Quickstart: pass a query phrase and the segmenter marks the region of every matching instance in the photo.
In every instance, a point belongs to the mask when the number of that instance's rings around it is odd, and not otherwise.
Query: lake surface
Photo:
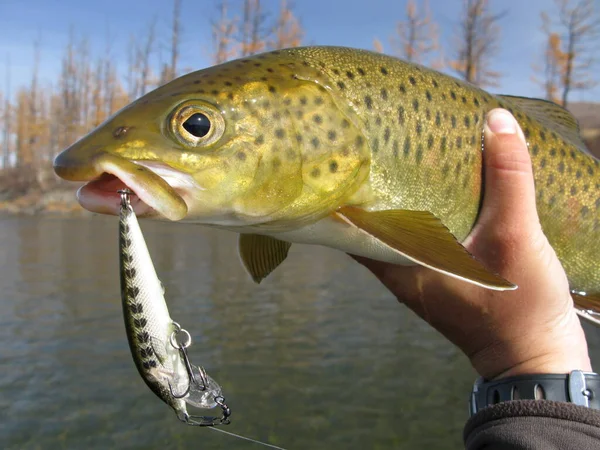
[[[220,383],[233,412],[231,425],[224,429],[291,449],[417,449],[422,448],[453,449],[462,447],[461,431],[467,416],[467,399],[475,374],[464,356],[392,297],[368,272],[342,253],[319,247],[293,246],[287,261],[258,287],[248,279],[238,259],[236,235],[191,225],[141,222],[160,278],[165,286],[171,316],[194,336],[190,357]],[[258,449],[262,447],[212,431],[180,424],[171,410],[149,390],[138,375],[128,349],[121,311],[118,271],[117,220],[109,217],[75,218],[4,217],[0,219],[0,449],[177,449],[200,448]],[[600,331],[585,326],[596,368],[600,358]]]

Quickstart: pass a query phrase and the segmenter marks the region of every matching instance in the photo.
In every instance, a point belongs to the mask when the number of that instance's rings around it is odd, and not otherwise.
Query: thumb
[[[531,232],[539,227],[539,220],[536,209],[535,200],[535,190],[531,159],[523,133],[514,117],[507,111],[503,109],[494,109],[488,113],[486,123],[484,127],[484,195],[483,208],[481,212],[481,222],[491,222],[517,228],[527,227]]]

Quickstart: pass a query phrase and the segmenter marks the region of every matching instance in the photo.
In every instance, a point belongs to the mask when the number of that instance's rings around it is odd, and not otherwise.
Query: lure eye
[[[211,126],[209,118],[205,114],[201,113],[195,113],[186,120],[182,125],[185,130],[189,133],[195,137],[200,138],[204,137],[209,133]]]
[[[225,129],[224,119],[218,110],[213,105],[191,101],[179,106],[172,111],[169,122],[171,135],[180,143],[187,147],[205,147],[211,145],[221,138]]]

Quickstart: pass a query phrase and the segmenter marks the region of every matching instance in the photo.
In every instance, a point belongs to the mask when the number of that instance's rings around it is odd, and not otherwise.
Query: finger
[[[501,109],[493,109],[488,115],[484,130],[484,198],[482,214],[482,219],[508,224],[513,224],[517,227],[539,222],[535,205],[535,190],[531,160],[523,133],[514,117],[508,111]]]

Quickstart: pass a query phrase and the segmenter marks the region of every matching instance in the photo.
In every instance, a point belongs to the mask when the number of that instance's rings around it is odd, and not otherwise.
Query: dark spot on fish
[[[321,115],[317,114],[313,115],[313,121],[317,124],[321,124],[323,121]]]
[[[338,81],[337,84],[337,85],[341,90],[345,89],[345,85],[342,81]]]
[[[423,149],[422,144],[419,144],[417,149],[416,156],[416,161],[418,165],[422,160],[423,154]]]
[[[348,71],[347,70],[346,75],[349,79],[353,79],[354,78],[354,74],[350,71]]]
[[[232,94],[231,92],[227,94],[227,98],[230,100],[233,100],[234,98],[233,92]]]
[[[364,69],[363,69],[359,67],[358,69],[357,67],[357,72],[362,76],[366,75],[365,74],[365,73]]]
[[[364,138],[360,135],[356,137],[355,141],[355,145],[360,148],[364,145]]]
[[[576,186],[572,186],[570,190],[571,195],[573,195],[573,196],[577,194],[577,190]]]
[[[586,217],[589,212],[589,208],[587,206],[583,206],[581,209],[581,213],[582,217]]]
[[[273,86],[268,86],[268,90],[270,93],[274,93],[276,92],[276,88]]]
[[[583,175],[581,170],[577,170],[576,173],[576,178],[579,179],[583,176],[581,175]]]
[[[457,123],[456,117],[457,116],[453,115],[451,117],[451,122],[452,128],[456,128],[456,121]]]
[[[382,122],[382,120],[380,116],[377,116],[375,120],[375,122],[377,126],[381,126]]]
[[[442,173],[444,177],[444,178],[448,175],[450,167],[448,162],[446,162],[443,167],[442,169]]]
[[[406,89],[404,85],[402,83],[399,87],[400,92],[404,94],[406,93]]]
[[[550,155],[551,157],[555,157],[557,153],[556,149],[554,148],[553,147],[550,151]]]
[[[426,112],[426,117],[427,121],[430,121],[431,119],[431,112],[429,108],[426,108],[425,114]]]
[[[388,143],[391,135],[391,131],[389,127],[386,127],[384,131],[384,140],[386,144]]]
[[[349,128],[350,124],[348,120],[346,119],[342,119],[341,124],[342,128]]]
[[[430,92],[430,91],[427,90],[426,93],[426,97],[428,101],[432,101],[432,96]]]
[[[276,129],[275,134],[277,138],[282,139],[285,137],[285,130],[281,128],[277,128],[279,129]]]
[[[418,112],[419,108],[419,103],[418,99],[414,98],[412,103],[414,111],[417,112]]]
[[[301,110],[297,110],[295,113],[295,114],[298,119],[302,119],[304,114],[305,113]]]
[[[119,139],[124,137],[133,127],[121,126],[116,128],[115,128],[112,134],[115,139]]]
[[[562,157],[565,157],[566,156],[566,152],[564,148],[561,148],[560,152]]]
[[[418,120],[416,124],[416,133],[419,135],[421,135],[422,131],[422,124],[420,120]]]
[[[406,156],[410,153],[411,147],[411,143],[410,136],[406,136],[404,143],[403,150],[404,155]]]
[[[372,98],[368,95],[364,97],[365,104],[368,109],[372,109]]]
[[[404,118],[405,112],[405,110],[403,106],[399,106],[398,109],[398,121],[400,125],[404,125],[405,121],[405,116]]]
[[[219,93],[219,91],[214,89],[212,91],[211,89],[211,94],[214,95],[218,95]]]
[[[262,145],[264,142],[264,135],[260,134],[262,135],[257,136],[255,139],[254,143],[257,145]]]
[[[384,67],[380,67],[380,71],[384,76],[388,75],[388,70]]]
[[[201,80],[196,80],[192,82],[194,83],[193,84],[197,85],[201,83]]]
[[[600,197],[596,199],[595,204],[596,209],[600,209]]]
[[[544,142],[546,139],[546,135],[544,131],[540,131],[540,137]]]
[[[231,87],[232,85],[233,84],[229,81],[225,81],[225,86]]]
[[[379,150],[379,142],[378,138],[373,139],[372,148],[373,153],[377,153]]]
[[[264,100],[262,104],[262,107],[265,109],[269,109],[270,107],[270,101],[268,100]]]
[[[434,79],[432,79],[432,86],[433,84],[434,88],[438,88],[439,86],[438,82]]]
[[[336,139],[337,135],[335,131],[333,130],[329,130],[328,133],[328,139],[332,141],[334,141]]]
[[[274,157],[272,161],[272,166],[274,169],[278,169],[281,165],[281,159],[278,157]]]
[[[532,149],[532,153],[535,157],[538,154],[539,150],[539,148],[537,144],[535,144]]]
[[[300,104],[302,105],[306,105],[308,100],[306,96],[301,96],[300,99]]]
[[[560,173],[564,173],[565,167],[564,162],[561,161],[558,166],[558,170]]]
[[[462,137],[460,136],[459,135],[456,139],[456,144],[457,148],[461,149],[462,147]]]
[[[240,151],[238,152],[237,153],[237,157],[240,161],[244,161],[246,160],[246,156],[245,152],[241,151]]]
[[[473,145],[476,143],[477,139],[478,138],[474,135],[472,135],[470,140],[470,144]]]
[[[542,168],[543,169],[546,165],[546,158],[542,158],[540,162],[540,168]]]
[[[550,173],[547,179],[546,187],[547,185],[547,187],[551,186],[554,182],[554,174],[552,173]]]
[[[467,102],[467,98],[464,96],[461,97],[463,103],[466,104]]]
[[[480,105],[480,103],[478,99],[476,97],[475,99],[474,97],[473,102],[476,107],[479,107]]]
[[[446,153],[447,147],[447,137],[445,136],[443,136],[441,140],[440,147],[441,153],[444,154]]]
[[[392,144],[393,152],[394,157],[396,158],[398,157],[399,149],[399,144],[397,140],[394,140]]]
[[[388,98],[388,93],[387,89],[383,88],[382,88],[380,92],[381,96],[381,97],[383,100],[387,100]]]
[[[310,174],[313,178],[318,178],[320,176],[321,172],[319,168],[315,167],[316,168],[313,168]]]
[[[340,75],[340,71],[337,69],[335,68],[331,71],[336,75]]]
[[[273,114],[273,119],[278,120],[281,118],[281,113],[279,111],[275,111]]]
[[[440,111],[436,112],[436,116],[435,121],[436,126],[441,126],[441,116],[439,112]]]
[[[434,142],[434,137],[431,133],[430,135],[429,133],[427,145],[429,151],[430,150],[433,148]]]
[[[451,91],[450,94],[452,99],[455,100],[457,99],[456,93],[453,91]]]
[[[324,99],[320,96],[319,96],[315,98],[314,103],[314,104],[318,106],[318,105],[322,105],[324,103]]]
[[[313,137],[311,140],[312,147],[313,146],[316,150],[319,147],[320,143],[319,139],[317,137]]]
[[[415,78],[412,76],[410,76],[409,79],[409,81],[413,86],[417,84],[415,83],[417,83]]]
[[[466,115],[464,117],[464,123],[465,127],[470,127],[470,117]]]
[[[587,167],[587,171],[590,176],[592,176],[594,174],[594,170],[592,166],[591,165]]]
[[[274,69],[269,67],[268,69],[267,67],[267,72],[272,73],[274,72]]]

